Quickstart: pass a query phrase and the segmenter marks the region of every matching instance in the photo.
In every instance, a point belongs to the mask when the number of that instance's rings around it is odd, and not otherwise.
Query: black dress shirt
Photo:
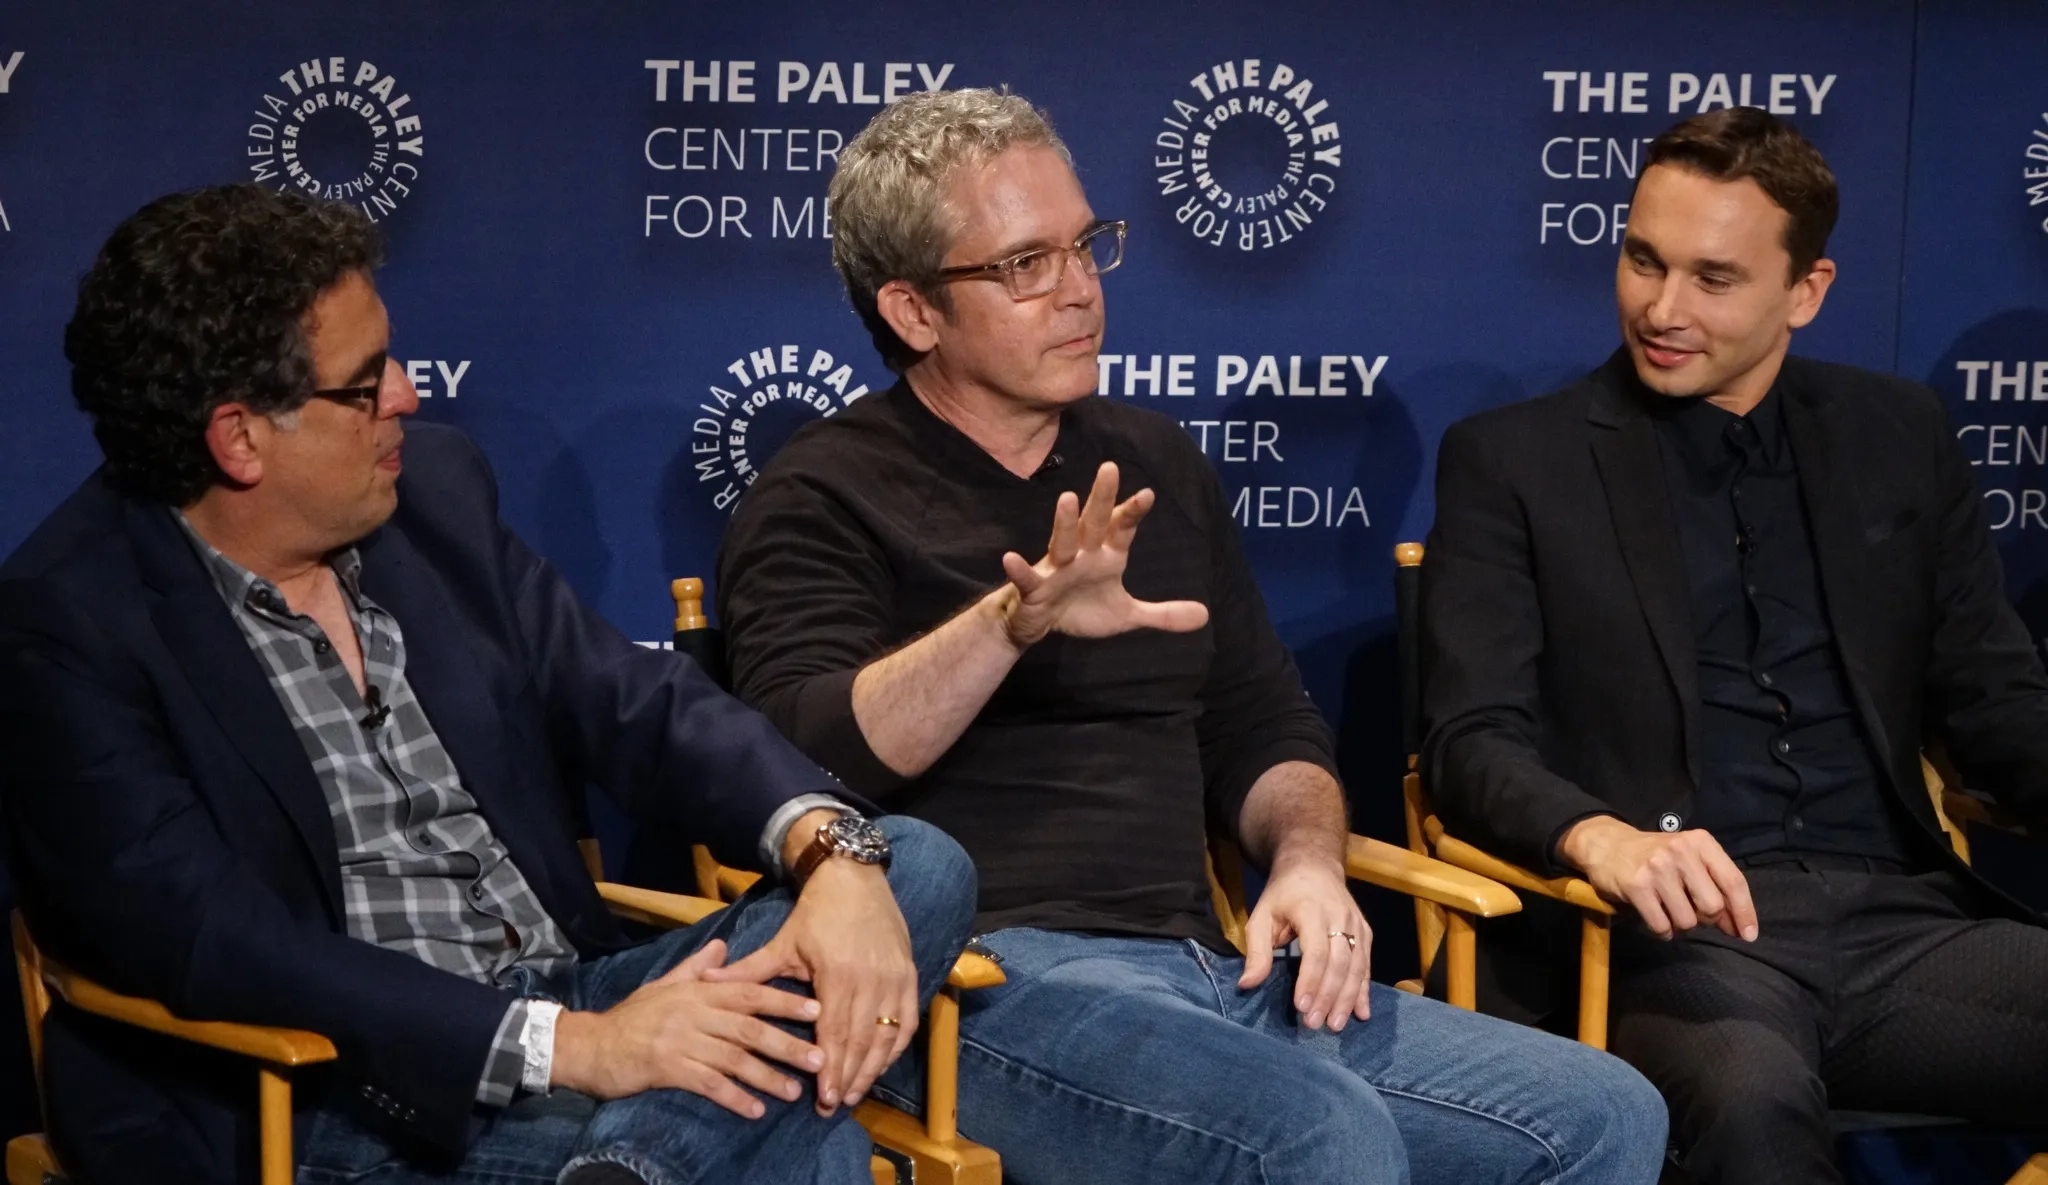
[[[1015,926],[1193,938],[1229,951],[1211,908],[1204,863],[1208,827],[1233,827],[1255,779],[1281,762],[1304,761],[1334,772],[1332,737],[1269,621],[1217,475],[1185,432],[1165,416],[1095,396],[1066,408],[1048,462],[1029,478],[1013,474],[900,385],[799,431],[742,498],[721,544],[716,592],[737,691],[854,791],[941,827],[962,844],[980,870],[978,930]],[[1119,464],[1122,498],[1149,486],[1158,499],[1135,537],[1123,583],[1141,600],[1193,599],[1209,607],[1209,624],[1188,634],[1143,630],[1100,640],[1053,635],[1027,649],[958,741],[920,777],[900,778],[873,754],[852,712],[852,681],[863,667],[941,624],[1003,582],[1002,554],[1042,555],[1062,491],[1086,497],[1100,462]]]
[[[1775,390],[1741,418],[1703,399],[1651,398],[1665,479],[1679,531],[1697,645],[1701,774],[1692,826],[1705,828],[1736,858],[1775,852],[1831,853],[1913,863],[1919,852],[1900,810],[1880,785],[1881,774],[1855,714],[1827,614],[1793,451],[1784,431],[1780,394]]]

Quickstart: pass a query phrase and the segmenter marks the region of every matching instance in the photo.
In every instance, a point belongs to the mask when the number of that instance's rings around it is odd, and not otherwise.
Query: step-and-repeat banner
[[[1737,0],[1686,16],[1619,0],[1500,3],[1045,3],[1018,10],[916,0],[856,8],[777,0],[750,3],[254,3],[10,3],[0,23],[0,552],[12,547],[97,461],[85,421],[71,406],[59,343],[78,279],[109,229],[146,200],[173,189],[240,178],[356,203],[388,233],[392,259],[379,280],[426,419],[461,424],[496,462],[508,518],[609,617],[638,639],[667,635],[669,578],[708,571],[734,502],[789,433],[889,382],[829,267],[827,182],[846,141],[892,97],[933,88],[1006,84],[1050,111],[1098,213],[1130,221],[1128,264],[1110,278],[1100,396],[1158,410],[1182,422],[1220,471],[1275,618],[1343,741],[1355,801],[1367,829],[1397,833],[1390,549],[1428,530],[1435,442],[1454,419],[1558,386],[1598,363],[1617,342],[1611,278],[1645,141],[1686,115],[1746,103],[1788,116],[1824,150],[1841,179],[1840,280],[1799,351],[1926,380],[1949,398],[2029,619],[2048,630],[2048,3],[1995,0],[1812,0],[1796,7]]]

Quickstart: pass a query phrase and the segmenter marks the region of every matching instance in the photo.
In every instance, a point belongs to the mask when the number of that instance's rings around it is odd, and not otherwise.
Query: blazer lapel
[[[363,563],[361,580],[364,593],[393,616],[403,633],[406,652],[405,678],[468,791],[519,869],[559,921],[565,920],[555,907],[563,899],[552,891],[545,820],[559,816],[564,836],[573,830],[563,803],[537,804],[521,798],[520,788],[531,780],[515,775],[504,732],[518,684],[492,679],[455,607],[456,600],[403,532],[388,524],[358,547]]]
[[[1688,768],[1696,783],[1699,776],[1697,657],[1684,565],[1652,421],[1635,402],[1612,363],[1600,374],[1588,420],[1594,426],[1592,449],[1616,537],[1639,602],[1681,707]]]
[[[1860,501],[1853,466],[1844,464],[1845,452],[1835,404],[1825,393],[1797,380],[1796,360],[1788,359],[1782,381],[1786,432],[1798,470],[1800,489],[1809,521],[1827,616],[1854,701],[1878,754],[1889,752],[1889,742],[1868,692],[1869,680],[1861,658],[1868,638],[1862,599],[1868,580]]]
[[[257,657],[252,652],[200,560],[167,510],[130,504],[125,513],[145,579],[163,595],[151,612],[157,631],[195,693],[232,744],[256,772],[297,831],[319,872],[331,917],[341,923],[341,899],[337,843],[325,795],[292,725]]]

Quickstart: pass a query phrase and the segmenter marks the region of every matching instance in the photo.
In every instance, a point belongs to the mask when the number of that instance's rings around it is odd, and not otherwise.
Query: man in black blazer
[[[1786,125],[1753,108],[1689,119],[1649,147],[1616,275],[1623,349],[1567,390],[1470,418],[1447,431],[1440,448],[1437,515],[1423,566],[1424,775],[1452,831],[1551,874],[1577,873],[1626,910],[1617,923],[1611,1043],[1665,1092],[1678,1164],[1701,1181],[1834,1181],[1828,1108],[1931,1112],[2005,1125],[2040,1125],[2048,1108],[2048,928],[1953,855],[1920,777],[1920,751],[1941,739],[1965,779],[2038,827],[2048,823],[2048,686],[2034,642],[2010,607],[1974,480],[1932,391],[1895,378],[1786,356],[1792,333],[1817,315],[1835,270],[1824,249],[1837,212],[1835,181],[1817,152]]]
[[[868,1140],[845,1110],[906,1045],[922,1005],[963,943],[976,892],[965,854],[929,826],[859,818],[842,787],[682,657],[636,647],[580,603],[561,576],[498,521],[494,481],[479,450],[450,428],[400,426],[417,407],[370,276],[380,247],[359,211],[238,185],[160,198],[119,227],[84,280],[65,351],[107,461],[0,568],[0,735],[8,848],[29,927],[49,954],[121,991],[158,999],[180,1016],[314,1029],[341,1052],[330,1072],[299,1075],[298,1181],[489,1182],[868,1181]],[[46,1021],[44,1074],[52,1134],[68,1168],[96,1184],[255,1180],[254,1090],[248,1064],[92,1018],[58,1003]],[[632,814],[698,835],[728,862],[765,865],[781,880],[700,925],[635,945],[609,916],[577,854],[573,798],[601,786]]]

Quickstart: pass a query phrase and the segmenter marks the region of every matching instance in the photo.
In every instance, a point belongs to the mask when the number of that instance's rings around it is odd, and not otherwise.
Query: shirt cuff
[[[789,831],[804,814],[821,809],[835,809],[846,815],[859,813],[831,794],[814,793],[797,796],[784,803],[770,816],[760,839],[759,854],[762,866],[768,869],[777,881],[785,879],[782,852]]]
[[[494,1035],[476,1093],[477,1104],[494,1109],[506,1107],[514,1100],[521,1082],[525,1059],[525,1052],[521,1037],[526,1025],[528,1009],[526,1000],[522,998],[511,1002]]]

